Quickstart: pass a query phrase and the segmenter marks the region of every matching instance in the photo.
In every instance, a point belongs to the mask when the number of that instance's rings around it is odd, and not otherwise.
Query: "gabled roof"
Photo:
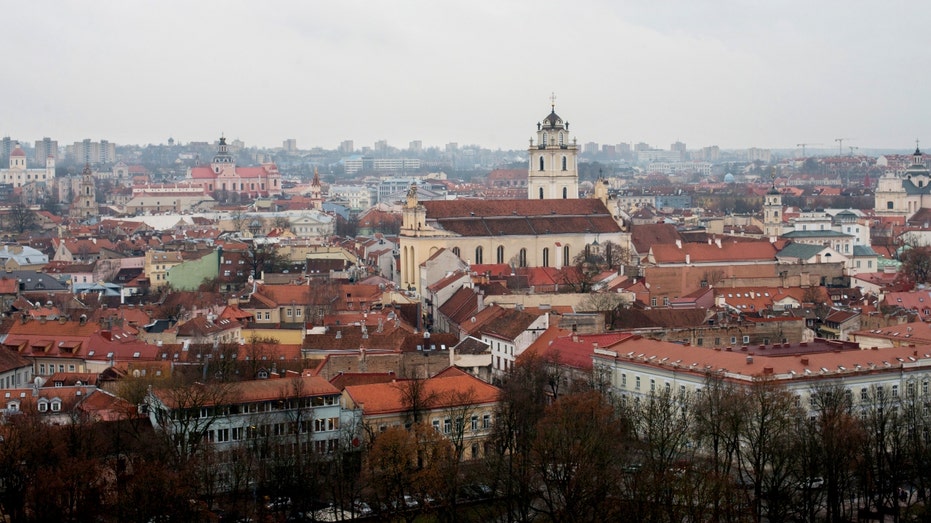
[[[439,228],[463,236],[492,236],[591,233],[614,233],[622,231],[600,199],[567,199],[563,200],[435,200],[422,202],[427,211],[427,218]]]
[[[648,252],[651,247],[658,244],[669,244],[674,245],[677,240],[682,241],[683,239],[679,232],[674,225],[662,223],[660,224],[653,224],[631,225],[631,242],[638,253],[644,254]]]
[[[455,368],[449,368],[433,377],[422,381],[421,386],[426,409],[445,409],[467,405],[479,405],[497,402],[500,392],[498,388]],[[345,392],[356,406],[362,409],[365,416],[401,413],[409,408],[405,398],[405,386],[410,386],[410,380],[401,380],[396,382],[365,385],[347,386]]]
[[[539,319],[539,315],[530,314],[530,313],[514,309],[505,309],[501,314],[487,322],[480,330],[481,334],[495,337],[501,339],[511,341],[515,340],[518,336],[527,330],[533,323]]]

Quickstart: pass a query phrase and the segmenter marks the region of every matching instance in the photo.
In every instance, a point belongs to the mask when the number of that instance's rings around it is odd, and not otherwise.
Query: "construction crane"
[[[845,140],[849,140],[853,138],[837,138],[833,141],[838,142],[839,146],[838,152],[839,150],[838,156],[842,156],[843,143]]]
[[[805,158],[806,156],[806,146],[817,145],[823,145],[820,143],[800,143],[795,147],[801,147],[802,149],[802,157]]]
[[[855,151],[856,151],[860,148],[856,146],[848,146],[848,148],[850,151],[850,156],[853,156],[854,152]]]

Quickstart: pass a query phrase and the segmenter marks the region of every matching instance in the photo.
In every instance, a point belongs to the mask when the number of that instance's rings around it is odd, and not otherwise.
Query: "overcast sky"
[[[259,146],[280,146],[283,139],[296,138],[299,148],[333,147],[350,138],[358,148],[385,138],[391,146],[406,148],[411,140],[422,140],[425,147],[454,142],[506,149],[525,149],[538,121],[548,115],[551,91],[556,93],[556,112],[571,124],[571,133],[582,143],[646,142],[663,149],[679,139],[693,149],[705,146],[790,148],[803,141],[836,148],[835,138],[848,138],[846,146],[910,148],[918,137],[931,149],[931,32],[931,12],[921,2],[669,1],[514,2],[498,0],[461,2],[413,1],[177,1],[137,2],[96,0],[88,2],[9,2],[4,5],[4,28],[0,35],[7,70],[1,81],[0,135],[31,142],[47,135],[65,145],[84,138],[138,144],[216,140],[220,133]]]

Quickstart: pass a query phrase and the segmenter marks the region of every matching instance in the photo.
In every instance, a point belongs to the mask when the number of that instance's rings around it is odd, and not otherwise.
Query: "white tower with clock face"
[[[536,144],[531,138],[529,150],[528,199],[579,199],[578,169],[578,150],[575,138],[569,137],[569,123],[562,120],[555,112],[555,96],[552,96],[551,112],[542,122],[537,124]]]

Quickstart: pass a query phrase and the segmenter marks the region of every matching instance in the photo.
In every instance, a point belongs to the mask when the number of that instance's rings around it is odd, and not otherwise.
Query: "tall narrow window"
[[[453,246],[452,251],[457,257],[460,257],[460,248],[458,247],[454,247]]]
[[[549,267],[549,250],[548,248],[544,248],[542,254],[542,266],[545,267]]]
[[[567,195],[568,195],[566,187],[563,187],[562,192],[562,197],[563,199],[567,199]]]
[[[539,199],[544,199],[544,191],[542,187],[540,188],[539,189]]]
[[[562,170],[565,171],[567,170],[567,159],[564,155],[562,158]]]
[[[499,264],[503,264],[504,262],[504,246],[502,245],[497,247],[496,259],[496,263]]]
[[[539,170],[542,171],[544,170],[544,158],[541,156],[539,160]]]
[[[527,253],[526,248],[522,248],[519,252],[519,264],[518,262],[519,267],[526,267],[527,265]]]
[[[569,246],[567,245],[563,247],[563,265],[569,265],[570,261],[570,255]]]
[[[475,250],[475,263],[478,264],[482,264],[483,262],[483,250],[482,246],[478,246]]]

